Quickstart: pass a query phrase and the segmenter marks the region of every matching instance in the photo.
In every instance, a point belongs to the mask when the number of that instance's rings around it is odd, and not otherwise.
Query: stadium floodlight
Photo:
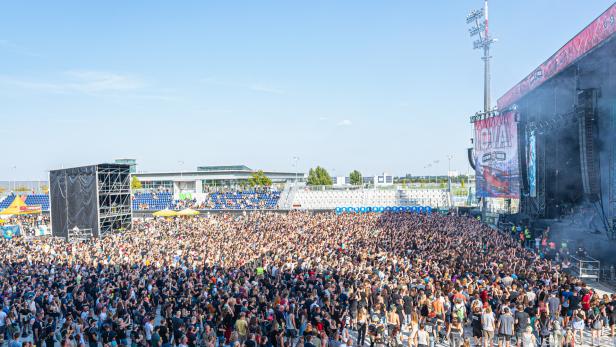
[[[483,40],[475,40],[473,43],[473,49],[478,49],[483,47]]]
[[[485,31],[485,23],[481,23],[479,26],[475,26],[468,29],[469,33],[471,37],[480,34],[484,31]]]
[[[471,11],[467,17],[466,20],[467,24],[469,24],[475,21],[476,21],[484,16],[484,9],[482,8],[483,9],[475,10]]]

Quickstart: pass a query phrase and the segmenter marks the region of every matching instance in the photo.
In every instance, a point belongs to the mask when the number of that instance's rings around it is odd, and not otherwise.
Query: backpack
[[[455,314],[459,321],[462,322],[465,320],[465,308],[463,305],[459,305],[455,310]]]

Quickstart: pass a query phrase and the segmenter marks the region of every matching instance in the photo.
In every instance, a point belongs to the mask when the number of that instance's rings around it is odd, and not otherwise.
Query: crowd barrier
[[[386,207],[338,207],[334,210],[337,214],[348,213],[367,213],[371,212],[380,213],[388,212],[397,213],[432,213],[432,207],[428,206],[388,206]]]

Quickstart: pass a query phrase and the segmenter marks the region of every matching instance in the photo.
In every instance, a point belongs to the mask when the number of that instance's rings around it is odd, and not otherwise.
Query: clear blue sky
[[[482,64],[479,51],[473,51],[465,20],[468,10],[482,6],[482,0],[384,1],[110,1],[95,2],[60,1],[5,1],[0,8],[0,140],[4,147],[0,160],[0,179],[42,179],[48,169],[108,161],[118,157],[136,158],[142,171],[192,169],[198,165],[240,164],[271,170],[292,170],[292,156],[300,156],[299,167],[302,171],[319,164],[338,176],[356,168],[368,175],[384,171],[393,174],[445,173],[448,154],[453,154],[452,169],[467,171],[466,150],[472,132],[467,118],[482,107]],[[493,89],[494,101],[613,3],[606,0],[492,0],[490,10],[491,30],[499,40],[493,51]],[[423,168],[435,159],[440,163],[429,169]]]

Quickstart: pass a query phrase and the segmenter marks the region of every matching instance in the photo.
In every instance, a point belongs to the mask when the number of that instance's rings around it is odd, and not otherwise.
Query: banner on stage
[[[503,198],[519,198],[520,192],[520,178],[518,154],[516,111],[507,111],[498,116],[480,120],[474,122],[475,139],[476,187],[476,195],[480,197]]]
[[[537,192],[536,187],[536,140],[535,129],[528,132],[527,144],[528,148],[527,155],[527,166],[528,170],[527,172],[529,188],[529,197],[536,197]]]

